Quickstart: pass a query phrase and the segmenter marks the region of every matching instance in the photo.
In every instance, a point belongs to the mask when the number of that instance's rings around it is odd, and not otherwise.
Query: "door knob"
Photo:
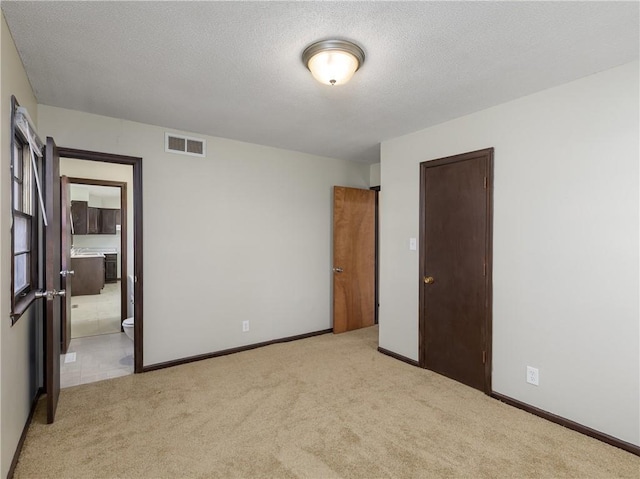
[[[55,296],[61,297],[66,295],[66,291],[64,290],[57,290],[53,289],[55,290],[36,291],[35,293],[35,297],[38,298],[44,298],[48,301],[53,301],[54,297],[57,297]]]
[[[425,284],[433,284],[435,281],[436,280],[432,277],[430,276],[426,276],[422,278]]]
[[[60,272],[60,273],[62,277],[65,277],[69,275],[74,275],[74,270],[64,270]]]
[[[339,267],[334,267],[333,270],[335,273],[342,273],[343,271],[343,269]]]

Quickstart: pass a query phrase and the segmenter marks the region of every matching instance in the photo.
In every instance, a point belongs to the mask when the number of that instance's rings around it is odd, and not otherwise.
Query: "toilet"
[[[128,287],[129,300],[128,309],[128,313],[129,317],[122,322],[122,327],[126,335],[133,341],[134,339],[134,279],[133,275],[128,275],[127,279]]]
[[[134,319],[135,318],[131,317],[126,319],[122,322],[122,326],[125,333],[133,342],[134,338]]]

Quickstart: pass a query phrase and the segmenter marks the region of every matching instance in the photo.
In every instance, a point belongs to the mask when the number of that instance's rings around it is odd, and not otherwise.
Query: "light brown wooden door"
[[[60,190],[59,157],[56,144],[53,139],[48,136],[46,147],[44,170],[45,169],[44,194],[45,209],[49,225],[44,228],[45,271],[45,287],[50,296],[46,297],[44,309],[45,315],[45,389],[47,397],[47,422],[52,423],[55,417],[60,389],[61,300],[61,266],[61,260],[60,227],[61,223],[60,210]]]
[[[61,302],[61,351],[64,355],[68,350],[71,338],[71,296],[72,278],[74,273],[71,267],[72,225],[70,191],[69,178],[63,175],[60,179],[60,191],[61,199],[60,203],[61,213],[61,237],[60,241],[61,247],[61,289],[65,290],[65,296]]]
[[[375,287],[375,191],[334,186],[333,211],[333,332],[339,333],[374,325]]]
[[[489,149],[421,163],[421,224],[420,257],[421,271],[420,288],[420,365],[482,391],[490,393],[491,301],[491,222],[492,201],[491,190],[493,149]]]

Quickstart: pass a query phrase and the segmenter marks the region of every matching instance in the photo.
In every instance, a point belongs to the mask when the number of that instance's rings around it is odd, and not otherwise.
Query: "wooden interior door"
[[[60,208],[60,190],[59,157],[56,144],[52,138],[48,137],[46,147],[44,170],[44,195],[45,209],[49,225],[44,228],[45,270],[45,287],[47,295],[44,306],[45,320],[45,387],[47,398],[47,422],[51,424],[54,420],[60,389],[61,302],[60,297],[65,293],[61,293],[61,260],[60,227],[61,223]]]
[[[61,236],[60,240],[61,248],[61,289],[65,290],[65,295],[61,302],[61,351],[64,355],[68,350],[71,339],[71,297],[72,277],[74,273],[71,266],[72,226],[70,188],[69,178],[63,175],[60,179]]]
[[[375,191],[334,186],[333,214],[333,332],[339,333],[374,325],[375,313]]]
[[[421,366],[488,393],[491,389],[491,284],[492,172],[493,148],[447,158],[421,163],[421,227],[420,250],[421,277],[420,300],[420,360]]]

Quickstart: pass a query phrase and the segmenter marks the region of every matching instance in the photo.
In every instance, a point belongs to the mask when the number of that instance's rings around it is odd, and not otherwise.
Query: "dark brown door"
[[[61,237],[60,241],[61,247],[61,289],[65,291],[65,295],[61,301],[61,351],[64,355],[68,350],[71,338],[71,294],[72,278],[74,273],[71,266],[71,255],[70,257],[72,243],[70,187],[68,177],[64,176],[60,177],[61,213]]]
[[[421,215],[420,262],[421,266],[420,291],[420,361],[422,366],[480,390],[490,393],[491,299],[491,282],[492,174],[493,148],[476,152],[421,163]]]
[[[375,286],[375,191],[335,186],[334,191],[333,232],[333,332],[339,333],[374,325]]]
[[[61,223],[60,192],[59,157],[56,145],[52,138],[47,138],[44,169],[45,173],[45,209],[48,221],[48,226],[44,228],[45,258],[45,287],[50,296],[45,299],[45,387],[47,398],[47,422],[52,423],[54,421],[60,390],[61,301],[59,296],[61,288],[61,260],[60,227]]]

